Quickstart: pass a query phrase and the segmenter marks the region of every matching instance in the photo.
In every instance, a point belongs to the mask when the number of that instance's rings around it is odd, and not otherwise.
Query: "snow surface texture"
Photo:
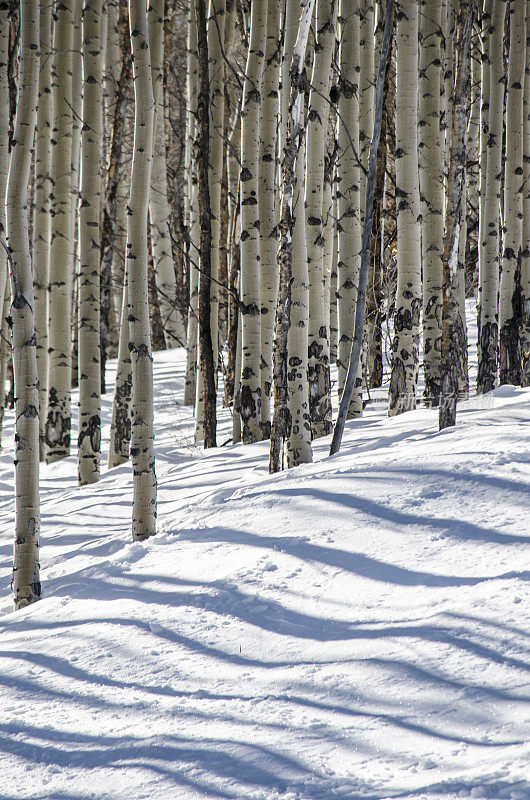
[[[100,485],[77,489],[75,458],[42,468],[42,575],[45,597],[33,607],[11,614],[10,583],[13,517],[11,449],[0,455],[0,800],[153,800],[237,798],[243,800],[381,800],[394,797],[433,800],[472,797],[530,800],[529,692],[529,391],[507,387],[460,404],[456,428],[437,433],[437,412],[422,409],[388,420],[382,402],[368,406],[364,418],[347,424],[342,453],[328,460],[329,437],[315,444],[315,464],[272,477],[267,475],[268,443],[204,452],[192,443],[192,412],[181,406],[185,357],[181,351],[156,354],[157,468],[159,483],[159,534],[147,543],[130,543],[131,473],[128,464],[103,475]],[[230,419],[223,413],[218,442],[230,437]],[[103,399],[107,441],[111,394]],[[12,440],[13,416],[7,414],[5,443]]]

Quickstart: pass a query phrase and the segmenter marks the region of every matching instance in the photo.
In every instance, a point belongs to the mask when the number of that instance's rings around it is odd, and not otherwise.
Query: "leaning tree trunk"
[[[134,494],[132,522],[132,540],[143,540],[156,533],[156,485],[154,441],[153,398],[153,372],[150,333],[148,291],[148,246],[147,242],[149,193],[153,138],[153,96],[147,23],[147,0],[129,0],[129,15],[135,102],[134,146],[127,225],[129,347],[132,365],[132,383],[131,452]]]
[[[332,423],[330,366],[329,298],[327,292],[324,259],[325,238],[333,238],[333,226],[324,227],[324,191],[326,184],[325,166],[327,152],[330,109],[328,99],[331,81],[331,66],[335,47],[338,0],[318,0],[317,11],[316,44],[311,83],[307,135],[307,176],[305,206],[310,309],[308,335],[310,417],[314,439],[331,433]]]
[[[266,38],[267,0],[254,0],[251,6],[250,39],[243,92],[241,130],[241,211],[241,243],[240,247],[241,275],[242,365],[239,411],[242,422],[242,440],[244,444],[262,440],[261,419],[261,322],[260,215],[258,182],[261,102],[264,61],[263,44]]]
[[[441,388],[441,317],[442,295],[442,256],[444,244],[444,140],[441,128],[441,100],[443,85],[443,47],[441,6],[439,0],[423,0],[420,17],[420,36],[419,121],[418,132],[422,227],[423,309],[423,338],[424,396],[427,405],[438,406]]]
[[[9,161],[8,135],[9,127],[9,88],[8,73],[9,51],[9,7],[8,3],[1,3],[0,8],[0,129],[5,134],[0,137],[0,237],[5,238],[5,201]],[[8,335],[7,325],[4,312],[4,303],[9,293],[7,252],[0,246],[0,451],[2,443],[2,427],[5,399],[5,385],[8,359],[11,354],[11,348],[3,337]]]
[[[68,456],[70,451],[71,409],[71,315],[72,269],[74,253],[72,215],[72,148],[73,126],[72,103],[72,56],[74,25],[74,0],[63,0],[55,8],[52,96],[54,121],[51,160],[51,182],[53,187],[51,240],[48,291],[48,360],[47,403],[45,429],[46,462],[52,462]]]
[[[340,65],[340,93],[338,113],[338,144],[339,158],[337,166],[338,226],[337,301],[338,315],[338,350],[337,359],[339,396],[344,388],[352,347],[359,272],[360,268],[361,232],[360,167],[357,159],[359,148],[359,81],[360,63],[359,24],[357,18],[359,11],[359,0],[342,0],[340,14],[342,25]],[[354,418],[362,414],[361,368],[359,364],[359,370],[347,418]]]
[[[278,284],[277,263],[276,191],[278,130],[279,126],[280,36],[280,2],[269,4],[267,15],[267,31],[265,53],[265,64],[262,90],[260,148],[258,174],[259,242],[261,281],[260,294],[261,304],[261,368],[260,372],[261,382],[260,402],[261,406],[261,426],[263,438],[270,438],[271,414],[272,367],[274,316]],[[246,188],[243,183],[243,190],[246,194]]]
[[[506,144],[504,164],[504,208],[503,249],[499,305],[499,342],[500,384],[521,384],[521,354],[519,334],[521,313],[520,300],[520,289],[523,222],[523,195],[525,188],[523,182],[523,93],[525,69],[526,3],[521,0],[510,3],[510,35],[508,65],[506,109]]]
[[[302,0],[302,9],[290,72],[291,80],[291,90],[289,110],[289,123],[282,164],[282,192],[280,226],[279,269],[279,288],[275,322],[274,383],[274,414],[272,423],[269,468],[271,473],[280,471],[283,467],[283,447],[291,432],[292,421],[289,408],[288,387],[289,356],[288,343],[292,304],[291,289],[293,278],[293,237],[295,221],[293,211],[297,172],[296,168],[304,132],[302,125],[304,92],[307,80],[304,63],[310,26],[313,14],[315,0]]]
[[[454,89],[449,107],[451,111],[451,121],[449,129],[449,147],[445,244],[443,252],[442,361],[442,387],[439,410],[439,430],[455,425],[457,399],[463,371],[464,353],[467,347],[465,332],[459,306],[459,250],[461,239],[461,225],[465,222],[464,211],[468,108],[471,67],[470,60],[471,38],[473,23],[473,0],[461,0],[457,17],[456,70]]]
[[[15,609],[21,608],[38,600],[41,594],[39,570],[40,509],[39,498],[39,401],[34,312],[33,278],[29,244],[28,217],[28,187],[37,109],[39,63],[39,5],[37,0],[20,0],[20,52],[17,106],[6,200],[6,217],[11,267],[12,302],[11,307],[15,393],[15,477],[16,511],[13,582]]]
[[[100,475],[101,423],[100,338],[100,221],[102,172],[101,155],[103,140],[102,86],[103,76],[103,52],[101,46],[102,0],[84,0],[83,15],[83,48],[82,148],[79,225],[80,267],[78,287],[79,321],[78,339],[79,389],[78,477],[80,485],[97,482]]]
[[[503,44],[506,4],[505,0],[494,2],[487,1],[484,6],[491,14],[488,30],[489,93],[487,123],[487,153],[486,174],[484,183],[482,216],[483,228],[480,239],[479,309],[477,394],[485,393],[495,388],[497,379],[498,357],[498,297],[499,275],[500,228],[501,161],[502,155],[504,88]]]
[[[397,236],[397,251],[398,269],[394,321],[394,336],[392,348],[392,365],[389,392],[389,415],[392,416],[414,408],[416,404],[416,390],[419,362],[419,351],[421,296],[421,231],[418,165],[418,141],[417,130],[418,108],[418,61],[417,54],[419,9],[417,0],[402,0],[398,6],[396,44],[397,70],[396,97],[396,148],[395,152],[396,174]]]
[[[523,386],[530,387],[530,9],[527,8],[526,25],[526,63],[524,83],[523,153],[523,246],[521,266],[521,316],[520,325],[521,359],[522,370],[521,381]]]

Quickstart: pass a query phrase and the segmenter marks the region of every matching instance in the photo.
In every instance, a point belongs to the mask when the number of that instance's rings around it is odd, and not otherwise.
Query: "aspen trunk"
[[[47,390],[48,344],[47,321],[47,292],[49,265],[51,218],[51,196],[53,187],[50,179],[52,124],[52,96],[51,92],[52,76],[52,7],[50,3],[40,4],[40,40],[41,62],[39,77],[39,94],[35,151],[35,187],[33,215],[33,239],[32,256],[34,272],[35,312],[35,324],[37,340],[37,362],[39,379],[40,429],[40,440],[41,460],[44,456],[44,430]]]
[[[188,33],[187,90],[186,145],[185,156],[188,185],[188,213],[187,226],[188,230],[189,280],[189,296],[186,353],[186,366],[184,400],[184,405],[194,405],[196,396],[198,351],[197,347],[198,325],[198,280],[199,274],[196,267],[199,250],[198,232],[197,179],[194,158],[194,144],[196,135],[197,87],[197,35],[195,15],[195,0],[190,0],[188,19]]]
[[[251,6],[250,40],[243,91],[241,133],[241,237],[240,254],[241,268],[242,362],[240,400],[240,412],[242,423],[242,443],[252,443],[262,439],[261,420],[261,274],[260,254],[259,164],[260,121],[264,58],[263,46],[267,21],[267,0],[254,0]]]
[[[497,378],[498,356],[498,298],[499,276],[501,168],[503,126],[504,82],[503,48],[506,1],[492,2],[486,0],[484,9],[490,13],[488,32],[488,73],[489,93],[487,123],[487,158],[483,191],[482,232],[480,239],[479,309],[479,332],[477,393],[481,394],[495,388]]]
[[[101,155],[103,140],[102,86],[103,76],[103,52],[101,48],[102,0],[84,0],[82,37],[83,41],[82,155],[79,222],[80,266],[78,289],[79,317],[78,345],[79,349],[79,424],[78,447],[78,477],[80,485],[97,482],[100,474],[101,424],[100,337],[100,217],[102,172]]]
[[[111,422],[108,461],[108,469],[126,462],[129,458],[131,434],[131,418],[130,414],[132,391],[132,369],[131,355],[129,349],[128,294],[128,270],[126,265],[124,273],[121,316],[118,352],[118,359]]]
[[[524,187],[523,200],[523,245],[521,265],[521,317],[520,330],[521,352],[521,364],[522,368],[521,381],[523,386],[530,386],[530,10],[527,6],[526,25],[526,61],[524,81],[523,143],[523,183]]]
[[[20,50],[17,107],[6,198],[6,218],[11,267],[12,302],[11,307],[15,393],[15,478],[16,512],[13,577],[14,607],[18,609],[37,601],[41,594],[39,570],[40,509],[39,500],[39,394],[34,317],[33,277],[29,247],[28,214],[28,188],[37,110],[39,63],[39,5],[37,0],[22,0],[20,4]]]
[[[338,0],[319,0],[317,7],[316,45],[311,84],[307,133],[307,177],[305,207],[307,234],[307,258],[309,270],[309,303],[310,309],[308,334],[310,415],[314,439],[329,434],[332,427],[331,390],[329,359],[329,300],[324,262],[325,237],[333,237],[332,226],[324,227],[324,191],[326,174],[325,165],[328,141],[328,128],[330,115],[328,99],[331,81],[331,68],[335,45]]]
[[[166,142],[163,83],[164,35],[164,0],[151,0],[148,12],[152,75],[155,106],[155,127],[150,200],[151,249],[158,292],[158,300],[166,345],[171,348],[185,345],[185,335],[182,317],[176,301],[176,280],[172,252],[170,230],[171,213],[168,200],[167,187]]]
[[[340,66],[341,78],[341,87],[339,103],[337,185],[338,209],[338,271],[337,290],[338,324],[338,354],[337,358],[339,395],[343,392],[352,347],[360,263],[361,241],[361,228],[360,171],[357,155],[359,151],[359,83],[360,61],[358,12],[359,14],[359,0],[342,0],[340,14],[342,24]],[[362,414],[361,365],[359,371],[347,418],[354,418]]]
[[[9,51],[9,8],[8,3],[0,4],[0,129],[5,133],[0,138],[0,236],[4,239],[6,235],[5,226],[5,201],[9,163],[8,138],[9,124],[9,88],[8,73]],[[0,451],[2,446],[2,428],[5,400],[5,386],[7,374],[7,364],[11,354],[11,348],[8,343],[8,327],[5,319],[9,314],[7,303],[9,299],[8,266],[7,253],[4,248],[0,246],[0,395]]]
[[[196,437],[198,424],[201,425],[205,448],[215,447],[217,422],[216,415],[215,350],[213,341],[211,301],[212,253],[212,215],[210,193],[209,157],[210,153],[210,125],[209,121],[210,101],[210,83],[208,69],[208,40],[207,36],[205,0],[196,0],[197,52],[198,60],[197,134],[196,144],[197,150],[199,228],[200,228],[200,268],[198,293],[199,333],[199,374],[197,400]]]
[[[291,288],[293,277],[293,236],[295,221],[293,211],[293,205],[297,173],[296,169],[303,137],[302,114],[303,92],[307,81],[304,64],[308,38],[315,0],[305,0],[302,4],[302,9],[290,72],[291,80],[291,89],[289,111],[289,123],[282,164],[282,192],[280,226],[279,269],[279,288],[275,322],[274,383],[274,413],[271,431],[271,439],[269,469],[271,473],[279,471],[283,468],[283,446],[290,434],[292,422],[289,409],[288,390],[289,353],[288,342],[292,305]]]
[[[501,384],[521,384],[521,353],[519,335],[521,310],[520,301],[523,218],[523,95],[525,63],[526,17],[526,3],[522,1],[511,2],[509,7],[510,21],[510,33],[506,109],[506,147],[504,165],[504,210],[503,247],[499,307],[499,355]]]
[[[72,215],[72,194],[73,190],[72,165],[73,116],[72,111],[72,53],[74,38],[74,0],[65,0],[55,7],[52,96],[54,125],[51,152],[51,179],[53,187],[52,221],[48,291],[48,359],[47,404],[45,430],[45,449],[47,462],[52,462],[68,456],[70,451],[71,408],[71,317],[72,269],[74,254]]]
[[[420,51],[419,132],[419,157],[422,227],[423,303],[423,361],[425,385],[424,394],[426,405],[438,406],[441,389],[441,323],[442,301],[442,257],[444,242],[444,139],[441,127],[441,100],[443,87],[443,43],[441,7],[438,0],[423,0],[420,16]]]
[[[148,249],[147,242],[149,193],[153,140],[153,95],[146,11],[146,0],[129,0],[129,16],[135,101],[134,145],[127,227],[129,346],[132,365],[132,415],[131,452],[134,494],[132,521],[132,540],[143,540],[156,533],[156,485],[153,418],[153,375],[149,318],[148,285]]]
[[[277,260],[276,191],[279,97],[280,63],[280,2],[269,4],[267,15],[265,58],[262,93],[260,143],[258,175],[259,245],[261,273],[260,299],[261,315],[261,361],[260,380],[261,426],[263,438],[270,438],[271,414],[272,360],[274,325],[274,315],[278,285]]]
[[[396,103],[396,148],[395,152],[397,223],[397,249],[398,269],[394,321],[394,336],[392,350],[392,366],[389,393],[389,415],[393,416],[416,407],[416,390],[419,361],[420,312],[421,306],[421,231],[418,168],[418,145],[417,130],[418,108],[418,64],[417,53],[419,9],[417,0],[402,0],[397,18],[396,48],[397,66]]]
[[[467,346],[459,306],[459,254],[461,225],[465,219],[464,212],[468,102],[470,85],[470,54],[473,19],[473,0],[461,0],[457,17],[457,64],[454,89],[449,107],[451,111],[451,122],[449,130],[449,168],[447,186],[446,232],[443,257],[442,357],[442,388],[439,411],[439,430],[455,425],[457,398],[463,370],[463,354]]]

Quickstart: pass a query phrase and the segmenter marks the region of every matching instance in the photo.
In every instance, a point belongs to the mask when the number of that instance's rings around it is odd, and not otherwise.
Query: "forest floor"
[[[191,410],[181,405],[185,354],[180,350],[155,355],[159,534],[143,544],[130,542],[131,465],[103,473],[100,484],[77,489],[75,457],[42,469],[42,601],[15,614],[11,612],[10,589],[13,526],[12,413],[7,414],[4,451],[0,457],[0,794],[2,800],[157,800],[234,798],[244,800],[377,800],[394,797],[427,800],[479,797],[530,800],[530,547],[530,391],[506,387],[460,404],[457,427],[438,433],[436,412],[422,408],[394,419],[386,419],[384,402],[368,405],[364,418],[347,424],[341,454],[327,459],[329,438],[315,443],[315,463],[275,476],[267,475],[268,444],[222,447],[205,453],[193,443]],[[231,420],[221,413],[219,443],[230,438]],[[112,399],[104,397],[105,442]]]

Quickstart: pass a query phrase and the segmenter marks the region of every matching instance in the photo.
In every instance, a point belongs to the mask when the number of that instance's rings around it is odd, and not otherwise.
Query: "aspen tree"
[[[526,2],[512,0],[509,5],[510,33],[507,84],[506,113],[506,149],[504,163],[504,206],[503,247],[499,307],[499,355],[501,384],[521,384],[521,353],[519,336],[520,318],[520,280],[523,222],[523,97],[525,58],[526,22]]]
[[[491,18],[491,12],[492,0],[485,0],[479,3],[480,13],[480,56],[481,60],[480,67],[480,123],[479,146],[479,176],[478,199],[479,203],[478,222],[479,227],[478,234],[478,258],[479,272],[478,276],[477,321],[478,338],[477,345],[477,353],[480,361],[480,324],[481,290],[485,269],[485,249],[482,245],[487,235],[484,216],[485,206],[486,180],[487,174],[489,110],[490,82],[490,38],[489,29]]]
[[[54,23],[54,44],[52,66],[53,137],[51,141],[51,180],[53,188],[52,215],[48,293],[48,359],[47,404],[45,428],[45,440],[46,460],[52,462],[68,456],[70,449],[71,411],[71,299],[73,254],[74,250],[72,236],[72,147],[73,131],[72,108],[72,57],[74,26],[74,0],[62,0],[55,6]]]
[[[243,90],[241,132],[241,162],[242,166],[240,178],[241,206],[241,235],[240,239],[241,279],[242,363],[239,411],[242,422],[242,443],[252,443],[262,439],[261,420],[261,330],[260,213],[258,197],[260,124],[264,55],[263,45],[266,39],[267,9],[267,0],[254,0],[251,5],[250,40]]]
[[[200,269],[198,290],[199,336],[198,346],[199,356],[199,377],[197,384],[196,437],[198,424],[202,430],[205,448],[215,447],[217,422],[216,415],[215,350],[213,342],[211,301],[212,253],[212,219],[210,195],[210,176],[209,172],[210,154],[210,81],[208,67],[208,45],[205,0],[195,0],[197,36],[197,54],[198,78],[196,151],[197,155],[197,181],[200,239]],[[200,392],[202,412],[199,407],[199,392]]]
[[[131,354],[132,378],[131,452],[134,492],[132,526],[133,540],[143,540],[156,533],[156,485],[153,418],[153,373],[150,334],[147,273],[148,261],[147,236],[149,193],[154,121],[153,110],[154,106],[147,24],[147,0],[129,0],[129,18],[133,71],[135,106],[134,145],[127,227],[129,350]]]
[[[148,14],[152,75],[155,106],[155,128],[150,200],[151,249],[158,290],[158,297],[166,344],[170,348],[181,346],[185,343],[185,337],[182,318],[176,303],[176,280],[171,246],[170,225],[171,212],[169,206],[167,191],[166,139],[165,126],[163,80],[164,40],[164,0],[150,0]]]
[[[110,140],[107,144],[107,156],[104,196],[102,206],[102,218],[100,264],[100,340],[101,390],[103,394],[106,389],[105,374],[107,357],[112,335],[112,321],[118,316],[117,325],[120,317],[113,312],[112,303],[113,288],[113,284],[119,285],[119,263],[124,261],[124,248],[120,247],[121,217],[124,189],[124,171],[122,166],[126,129],[126,115],[128,104],[128,91],[131,75],[131,59],[129,41],[127,0],[120,0],[118,25],[119,31],[119,50],[122,55],[119,74],[113,92],[114,100],[111,117],[107,116],[105,131],[108,135],[110,129]],[[123,290],[119,300],[123,306]]]
[[[304,63],[310,26],[313,14],[315,0],[302,0],[301,5],[302,11],[299,23],[290,72],[291,84],[289,111],[289,122],[282,164],[282,192],[280,226],[279,266],[280,272],[278,298],[275,321],[274,384],[274,413],[271,431],[271,439],[269,469],[271,473],[279,471],[283,468],[283,447],[291,433],[292,420],[290,414],[288,391],[289,352],[288,341],[292,306],[291,287],[293,279],[293,235],[295,222],[293,207],[297,174],[297,160],[300,156],[303,135],[302,116],[303,95],[307,81]],[[284,85],[282,91],[288,90]]]
[[[339,395],[343,390],[351,352],[357,297],[358,276],[360,267],[361,233],[360,169],[358,160],[359,144],[359,73],[360,69],[359,30],[359,0],[341,0],[340,18],[342,23],[340,61],[340,96],[339,101],[337,187],[338,209],[338,254],[337,275],[338,351],[337,358]],[[354,418],[362,414],[361,370],[360,365],[351,404],[347,418]]]
[[[9,90],[8,73],[9,51],[9,3],[0,3],[0,130],[4,131],[0,139],[0,236],[5,239],[5,201],[9,163],[8,141],[9,121]],[[8,263],[6,250],[0,246],[0,393],[0,451],[2,440],[2,426],[5,398],[5,389],[7,365],[11,349],[7,339],[8,333],[5,317],[9,315],[4,313],[9,301]]]
[[[107,465],[108,469],[126,462],[129,458],[131,435],[131,408],[132,386],[132,365],[131,354],[129,350],[128,292],[128,267],[126,261],[123,279],[123,288],[118,351],[118,360],[113,401],[110,431],[108,461]]]
[[[359,155],[365,169],[360,171],[360,194],[361,224],[365,213],[364,207],[366,184],[366,173],[369,148],[373,130],[374,86],[374,46],[375,42],[374,29],[374,5],[373,0],[359,0],[359,49],[360,53],[359,64]]]
[[[335,44],[338,0],[319,0],[317,7],[316,41],[310,92],[307,132],[307,176],[305,206],[307,233],[307,256],[309,271],[309,303],[310,309],[308,334],[310,415],[314,439],[330,433],[332,425],[330,368],[329,363],[329,295],[327,289],[328,277],[325,270],[324,253],[326,238],[333,239],[332,226],[324,227],[324,193],[326,188],[331,190],[331,182],[326,180],[326,162],[330,108],[328,100],[331,82],[331,67]],[[331,200],[329,196],[326,203],[328,213]]]
[[[396,107],[396,148],[395,152],[397,225],[397,251],[398,269],[394,321],[394,336],[392,348],[392,365],[389,392],[389,415],[392,416],[414,408],[416,404],[416,390],[419,361],[419,350],[421,295],[421,231],[418,168],[418,137],[417,130],[418,108],[418,60],[417,53],[419,6],[418,0],[402,0],[397,7],[396,56],[397,60]]]
[[[41,594],[39,571],[40,510],[39,499],[39,395],[34,318],[33,278],[29,246],[28,215],[28,188],[37,110],[39,62],[39,5],[37,0],[20,0],[20,49],[17,105],[6,198],[6,218],[10,257],[12,297],[11,307],[15,393],[15,478],[16,510],[13,583],[15,609],[26,606],[38,600]]]
[[[520,332],[522,369],[521,380],[523,386],[530,386],[530,9],[527,4],[526,15],[526,51],[524,85],[523,132],[523,184],[524,188],[523,199],[523,245],[521,265],[521,317]]]
[[[441,8],[439,0],[422,0],[420,11],[419,120],[418,128],[419,170],[421,197],[421,223],[423,279],[423,359],[425,387],[424,394],[426,403],[434,406],[438,405],[441,388],[441,317],[442,295],[442,257],[444,242],[444,140],[441,128],[441,100],[443,84],[443,41]]]
[[[51,93],[52,71],[52,3],[40,3],[40,42],[41,60],[39,76],[39,94],[35,148],[35,178],[33,220],[33,236],[32,257],[34,272],[35,314],[35,324],[37,340],[37,360],[39,379],[40,426],[41,458],[44,458],[44,430],[47,388],[48,337],[47,330],[47,297],[51,220],[51,204],[50,197],[53,189],[50,179],[51,142],[52,134],[52,97]]]
[[[459,248],[461,241],[460,230],[465,219],[464,212],[467,129],[467,122],[471,67],[470,60],[471,38],[473,22],[473,0],[461,0],[457,16],[456,75],[451,100],[447,106],[452,110],[449,129],[449,150],[447,188],[446,230],[443,259],[442,357],[442,387],[439,411],[439,430],[455,424],[457,399],[463,364],[462,355],[467,346],[459,305]]]
[[[277,263],[276,188],[278,130],[280,63],[280,3],[276,2],[268,5],[264,54],[265,58],[262,90],[260,144],[257,187],[258,195],[259,223],[260,280],[261,334],[261,383],[260,396],[262,437],[270,438],[271,412],[272,364],[274,317],[278,284]]]
[[[186,354],[186,365],[184,399],[184,405],[194,405],[196,397],[198,351],[197,350],[198,322],[198,282],[199,274],[196,268],[199,250],[197,207],[197,180],[194,159],[194,145],[196,134],[197,80],[197,35],[195,15],[195,0],[190,0],[188,19],[188,47],[186,97],[187,106],[186,123],[186,143],[185,158],[188,186],[189,205],[187,222],[189,243],[189,297]]]
[[[480,237],[481,256],[480,261],[479,290],[478,363],[477,393],[481,394],[495,388],[497,379],[498,357],[498,297],[499,275],[501,167],[503,126],[504,82],[503,48],[506,0],[485,3],[485,9],[490,11],[488,56],[489,88],[487,135],[487,157],[483,196],[483,233]]]
[[[82,27],[83,89],[82,106],[82,149],[79,226],[80,264],[78,297],[79,307],[79,329],[78,336],[79,358],[79,424],[78,447],[78,478],[81,485],[98,481],[100,473],[101,420],[100,345],[100,226],[100,216],[102,172],[101,155],[103,139],[102,87],[103,75],[103,54],[101,46],[102,0],[84,0]]]
[[[305,183],[305,147],[302,139],[296,163],[296,184],[294,192],[292,214],[294,220],[292,238],[292,270],[290,322],[287,345],[288,354],[287,373],[288,407],[290,424],[287,432],[286,449],[288,468],[312,461],[311,435],[312,431],[309,402],[308,363],[309,288],[309,281],[304,207]],[[302,110],[300,124],[303,124]]]

